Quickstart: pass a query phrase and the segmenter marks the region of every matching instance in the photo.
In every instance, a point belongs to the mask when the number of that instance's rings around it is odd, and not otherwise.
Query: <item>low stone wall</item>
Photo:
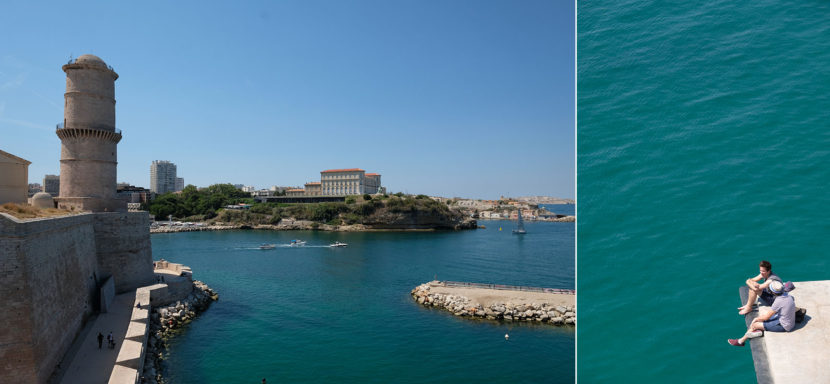
[[[146,383],[165,383],[164,379],[161,374],[168,347],[167,341],[178,329],[187,324],[202,312],[207,309],[212,302],[218,300],[218,294],[201,281],[193,281],[192,286],[192,292],[185,298],[171,305],[154,308],[150,320],[150,329],[146,356],[143,357],[143,376]]]
[[[138,384],[142,383],[139,373],[143,371],[148,335],[148,324],[150,308],[149,305],[151,294],[149,287],[143,287],[136,290],[136,296],[133,306],[129,326],[119,349],[115,364],[112,371],[108,382],[111,384]]]
[[[457,316],[505,321],[520,321],[535,322],[558,325],[575,325],[576,321],[575,309],[573,306],[555,305],[545,303],[515,304],[508,302],[495,302],[485,306],[475,302],[464,296],[441,293],[430,292],[430,283],[425,283],[413,289],[410,294],[420,305],[435,307],[447,310]]]
[[[154,270],[166,270],[175,272],[183,276],[192,276],[192,271],[190,267],[181,264],[169,262],[163,259],[162,259],[153,263]]]

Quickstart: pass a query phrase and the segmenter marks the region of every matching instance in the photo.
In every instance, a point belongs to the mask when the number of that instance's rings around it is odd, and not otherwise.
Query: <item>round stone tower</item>
[[[64,120],[62,124],[58,124],[56,132],[62,143],[60,173],[60,188],[58,200],[58,206],[62,208],[71,208],[96,212],[113,211],[126,211],[126,202],[116,198],[117,143],[122,139],[121,131],[115,128],[115,112],[114,81],[119,77],[116,72],[97,56],[86,54],[61,67],[66,74],[66,86]]]

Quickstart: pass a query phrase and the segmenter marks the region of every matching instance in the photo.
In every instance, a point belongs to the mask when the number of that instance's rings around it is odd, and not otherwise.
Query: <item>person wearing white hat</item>
[[[765,310],[757,317],[752,321],[746,334],[741,339],[728,339],[729,344],[736,346],[744,346],[746,339],[762,336],[764,331],[779,332],[788,332],[793,330],[795,326],[795,317],[796,309],[793,297],[784,292],[784,285],[778,281],[771,281],[769,288],[775,298],[770,308]]]

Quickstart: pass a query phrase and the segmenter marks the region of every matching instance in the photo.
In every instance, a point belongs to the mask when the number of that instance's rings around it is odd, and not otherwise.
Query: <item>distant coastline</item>
[[[535,204],[559,204],[574,205],[575,201],[572,199],[566,199],[553,197],[543,196],[526,196],[524,197],[516,197],[515,199],[519,201],[524,202]]]

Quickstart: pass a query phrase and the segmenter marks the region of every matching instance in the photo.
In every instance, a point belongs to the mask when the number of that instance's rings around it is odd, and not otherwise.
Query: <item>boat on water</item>
[[[306,242],[301,240],[292,240],[289,246],[294,247],[298,247],[306,245]]]
[[[517,224],[517,228],[512,231],[513,234],[526,234],[526,232],[524,228],[522,216],[521,211],[519,208],[518,213]]]
[[[346,243],[344,243],[337,241],[335,243],[328,245],[331,247],[345,247],[349,245]]]
[[[274,249],[276,248],[276,244],[263,244],[259,246],[259,249],[264,250],[270,249]]]

